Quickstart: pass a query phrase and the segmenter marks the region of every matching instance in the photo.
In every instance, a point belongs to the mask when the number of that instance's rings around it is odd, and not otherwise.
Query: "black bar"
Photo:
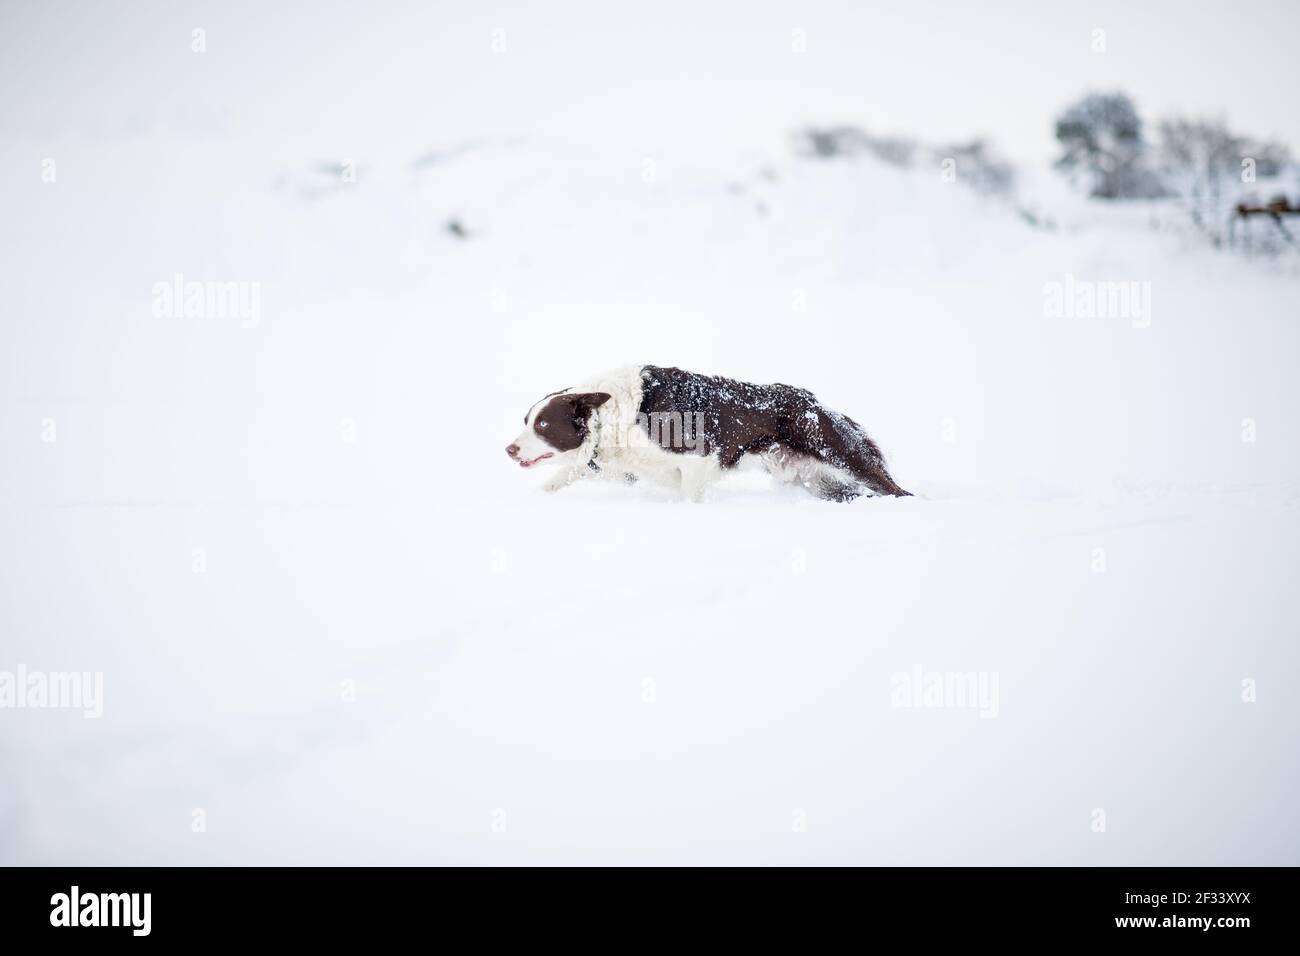
[[[336,947],[402,941],[414,932],[435,946],[493,945],[512,937],[534,947],[596,935],[614,949],[635,943],[679,945],[689,925],[733,941],[773,942],[784,935],[793,943],[847,932],[859,943],[909,937],[924,948],[936,942],[1131,940],[1138,945],[1211,941],[1217,947],[1294,938],[1293,870],[1264,868],[660,869],[216,868],[82,868],[9,869],[0,871],[0,927],[7,942],[57,943],[74,933],[79,944],[94,946],[140,940],[210,944],[284,940]],[[77,886],[78,919],[118,918],[118,926],[51,925],[60,921],[71,924],[73,886]],[[98,894],[142,894],[106,900]],[[143,912],[148,893],[148,935]]]

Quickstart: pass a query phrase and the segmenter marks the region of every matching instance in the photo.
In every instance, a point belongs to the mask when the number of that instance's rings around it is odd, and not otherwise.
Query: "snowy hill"
[[[520,137],[439,144],[334,168],[335,160],[186,146],[148,137],[88,143],[62,164],[56,186],[0,178],[13,319],[3,326],[0,670],[103,671],[103,717],[36,709],[0,713],[0,863],[1295,863],[1300,860],[1296,619],[1300,489],[1297,278],[1102,213],[1051,232],[929,170],[797,158],[778,148],[692,159]],[[915,498],[831,505],[741,474],[696,506],[594,481],[547,496],[502,453],[535,398],[629,361],[803,386],[864,424]],[[257,283],[257,316],[159,315],[157,287],[183,281]],[[1089,317],[1074,293],[1098,283],[1136,283],[1138,311]],[[28,168],[34,157],[15,145],[0,151],[5,167]]]

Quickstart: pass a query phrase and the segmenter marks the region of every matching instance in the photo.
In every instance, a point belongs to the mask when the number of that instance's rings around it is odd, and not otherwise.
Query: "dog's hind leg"
[[[824,500],[840,502],[849,502],[865,493],[864,487],[859,483],[832,469],[826,469],[807,489],[815,496]]]
[[[809,455],[779,443],[772,446],[759,456],[766,470],[777,482],[801,487],[814,496],[823,500],[846,502],[862,495],[865,491],[862,485],[850,475],[826,464]]]

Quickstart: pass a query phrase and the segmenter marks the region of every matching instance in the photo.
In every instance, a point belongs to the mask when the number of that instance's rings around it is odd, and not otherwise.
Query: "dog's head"
[[[506,449],[507,455],[525,469],[546,460],[555,460],[580,449],[590,432],[590,420],[596,410],[612,397],[605,392],[575,393],[566,390],[546,396],[530,408],[524,419],[525,429]]]

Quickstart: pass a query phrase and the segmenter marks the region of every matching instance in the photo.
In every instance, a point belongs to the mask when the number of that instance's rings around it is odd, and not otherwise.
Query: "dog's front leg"
[[[563,468],[547,480],[542,486],[543,490],[547,492],[555,492],[567,487],[579,478],[579,473],[576,468]]]
[[[680,484],[680,494],[685,500],[698,503],[703,501],[706,489],[719,477],[720,470],[716,459],[706,458],[702,460],[691,460],[679,468]]]

